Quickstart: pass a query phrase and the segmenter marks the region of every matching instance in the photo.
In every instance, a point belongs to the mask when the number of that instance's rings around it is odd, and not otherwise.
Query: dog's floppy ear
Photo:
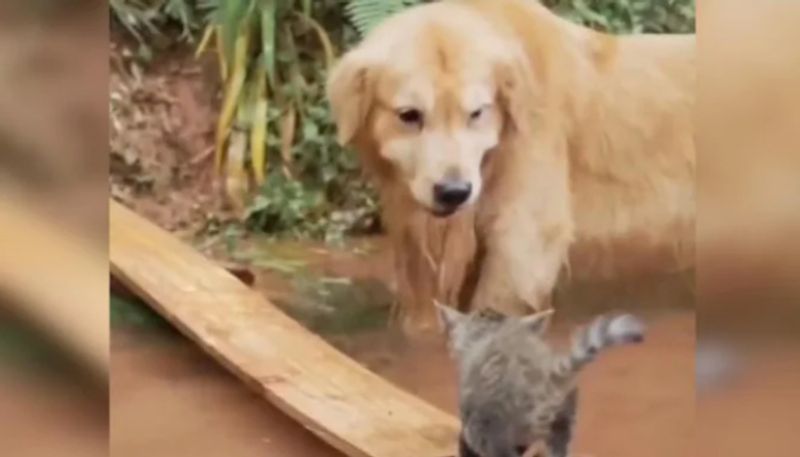
[[[345,55],[333,68],[328,78],[327,85],[327,96],[330,102],[332,113],[337,126],[337,139],[340,144],[345,145],[350,143],[365,124],[372,103],[373,93],[373,73],[375,69],[372,62],[363,51],[356,49]]]
[[[537,92],[536,76],[523,49],[518,46],[509,46],[499,55],[500,57],[495,67],[495,77],[498,93],[498,101],[503,111],[510,128],[518,132],[529,132],[537,114],[536,106]]]

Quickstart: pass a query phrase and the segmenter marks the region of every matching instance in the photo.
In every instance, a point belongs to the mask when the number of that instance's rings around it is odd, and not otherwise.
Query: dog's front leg
[[[494,237],[487,240],[485,257],[481,269],[477,287],[472,299],[472,308],[490,306],[502,312],[517,315],[544,309],[549,306],[549,297],[565,259],[570,239],[566,228],[529,226],[527,230],[512,230],[503,234],[497,233]]]
[[[566,260],[567,252],[573,238],[573,227],[566,158],[555,154],[549,157],[516,169],[507,169],[481,202],[478,224],[478,235],[484,254],[475,291],[471,299],[471,308],[493,307],[503,312],[518,314],[548,308],[550,295],[562,266]]]

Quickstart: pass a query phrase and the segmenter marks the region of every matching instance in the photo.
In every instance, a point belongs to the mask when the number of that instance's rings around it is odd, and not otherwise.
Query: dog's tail
[[[587,364],[592,361],[600,351],[613,346],[643,342],[645,327],[642,321],[628,313],[616,316],[601,316],[597,318],[588,325],[574,334],[571,348],[569,353],[556,358],[551,371],[555,377],[567,379],[573,377]]]

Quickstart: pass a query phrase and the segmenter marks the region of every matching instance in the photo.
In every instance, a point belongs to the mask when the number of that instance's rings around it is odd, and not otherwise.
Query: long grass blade
[[[109,4],[112,11],[119,21],[139,43],[144,43],[144,37],[140,34],[138,29],[139,23],[139,18],[143,15],[142,11],[129,5],[125,2],[121,0],[110,0]]]
[[[261,29],[262,51],[262,56],[270,84],[276,86],[276,27],[277,15],[276,0],[263,0],[261,12]]]
[[[214,36],[216,29],[214,25],[208,25],[204,30],[203,35],[197,47],[194,55],[195,59],[199,58],[208,48],[209,44]]]
[[[217,124],[215,158],[215,166],[217,171],[221,171],[224,153],[224,144],[227,139],[234,116],[235,116],[238,103],[246,77],[247,71],[247,56],[249,47],[250,35],[250,29],[247,23],[240,32],[235,44],[234,60],[231,77],[226,86],[222,109]]]
[[[297,113],[294,104],[290,103],[284,116],[281,121],[280,136],[281,148],[280,152],[283,165],[283,172],[286,177],[291,178],[292,176],[291,168],[292,164],[292,159],[291,150],[294,140],[297,123]]]
[[[251,163],[256,184],[260,186],[264,181],[267,163],[266,158],[266,145],[268,102],[268,89],[266,66],[262,64],[258,66],[256,85],[256,100],[250,133]]]
[[[227,152],[225,186],[225,190],[226,194],[233,206],[236,214],[240,216],[245,212],[245,203],[247,196],[249,179],[246,168],[245,154],[247,138],[243,131],[235,131],[231,136]]]
[[[288,81],[290,88],[290,95],[296,106],[303,106],[304,102],[303,97],[303,78],[299,63],[301,60],[294,38],[291,26],[288,23],[283,26],[284,38],[284,51],[289,58],[288,61]]]
[[[242,23],[247,17],[247,13],[251,6],[252,0],[225,0],[221,2],[220,13],[220,22],[222,43],[227,62],[234,60],[235,44],[243,25]]]
[[[296,12],[300,17],[309,24],[316,33],[323,47],[325,56],[326,68],[330,69],[334,63],[335,55],[334,47],[330,38],[330,37],[323,27],[313,18],[301,12]]]
[[[220,74],[222,81],[226,81],[228,77],[228,59],[224,47],[222,30],[222,26],[215,26],[216,47],[218,60],[220,70]]]

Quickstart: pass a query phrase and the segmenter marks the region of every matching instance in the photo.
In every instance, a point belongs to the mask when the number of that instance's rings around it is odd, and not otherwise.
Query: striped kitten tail
[[[558,357],[554,362],[553,375],[562,378],[570,378],[575,375],[587,364],[592,361],[600,351],[613,346],[643,342],[645,330],[645,325],[637,318],[629,314],[623,314],[616,316],[601,316],[597,318],[588,325],[575,333],[569,354]]]

